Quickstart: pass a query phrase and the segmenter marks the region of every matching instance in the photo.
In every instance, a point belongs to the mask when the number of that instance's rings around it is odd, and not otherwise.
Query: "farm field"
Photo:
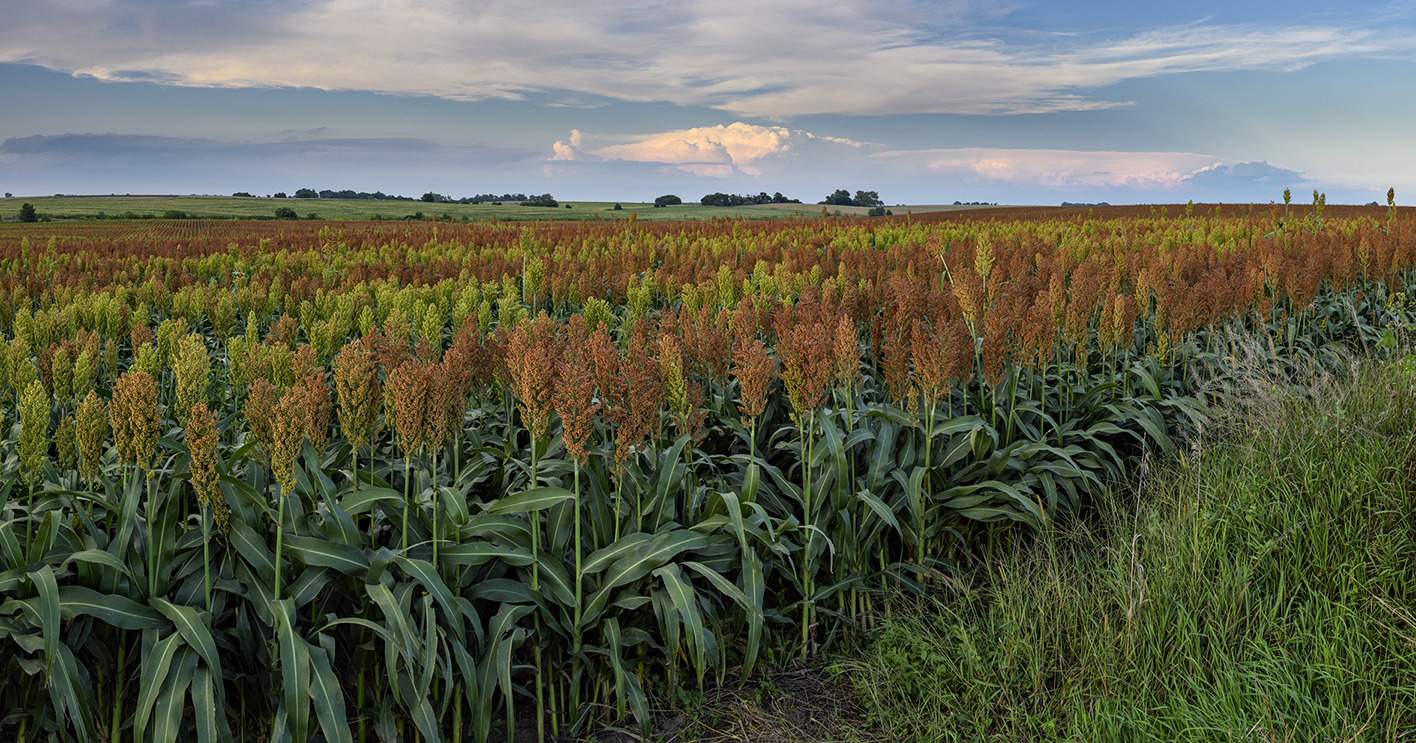
[[[1403,293],[1416,274],[1416,222],[1392,208],[1180,206],[944,211],[889,218],[658,221],[641,205],[637,221],[564,222],[548,222],[110,220],[0,225],[0,632],[4,736],[22,740],[475,740],[574,739],[610,725],[652,736],[652,702],[844,651],[885,630],[909,653],[929,650],[897,633],[901,617],[923,600],[985,613],[957,588],[980,567],[1029,574],[1034,546],[1117,513],[1115,499],[1145,466],[1183,462],[1239,399],[1253,368],[1275,370],[1266,385],[1409,346],[1416,305]],[[1361,678],[1373,732],[1416,730],[1412,709],[1382,695],[1416,674],[1390,637],[1379,669]],[[1001,681],[977,669],[950,694],[1025,679],[1033,700],[1071,693],[1041,659]],[[1409,607],[1411,553],[1397,526],[1360,537],[1396,555],[1379,565]],[[1294,522],[1266,519],[1257,497],[1242,516],[1265,523],[1255,562],[1280,549]],[[1390,495],[1362,513],[1409,520],[1410,500]],[[984,648],[991,663],[1013,663],[1014,649]],[[1314,690],[1344,701],[1358,692],[1341,684]],[[918,703],[877,695],[873,711]],[[1044,598],[1014,596],[1021,616]],[[932,736],[960,721],[900,734]],[[1088,689],[1125,686],[1124,673]],[[1399,638],[1409,616],[1387,617]]]
[[[643,203],[621,202],[622,210],[614,210],[615,202],[561,201],[561,208],[522,207],[510,202],[504,205],[427,203],[416,201],[197,196],[90,196],[18,197],[0,200],[0,218],[15,219],[23,203],[32,203],[39,214],[65,219],[103,216],[114,220],[126,214],[160,217],[170,210],[179,211],[192,218],[229,219],[273,218],[276,208],[292,208],[303,221],[311,213],[324,220],[372,220],[400,221],[417,213],[434,219],[449,216],[456,220],[490,221],[494,218],[505,221],[557,220],[563,221],[628,219],[633,211],[637,220],[652,221],[722,218],[775,219],[799,216],[820,217],[820,204],[779,204],[732,207],[708,207],[693,201],[673,207],[655,208],[652,202]],[[889,207],[900,215],[911,209],[918,213],[954,211],[966,208],[936,204],[911,207]],[[832,214],[866,216],[867,207],[830,206]]]

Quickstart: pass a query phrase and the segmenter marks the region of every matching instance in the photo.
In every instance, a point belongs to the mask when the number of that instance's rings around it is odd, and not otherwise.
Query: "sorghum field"
[[[514,224],[153,222],[0,226],[0,664],[3,737],[24,741],[477,740],[583,735],[594,726],[648,727],[648,700],[663,690],[752,677],[766,667],[837,648],[880,623],[889,586],[930,595],[957,570],[1084,516],[1143,460],[1181,447],[1224,396],[1201,384],[1226,362],[1221,327],[1255,335],[1271,360],[1320,363],[1335,348],[1389,347],[1416,316],[1402,292],[1416,274],[1416,223],[1394,208],[1328,215],[1315,205],[1101,215],[864,219]]]

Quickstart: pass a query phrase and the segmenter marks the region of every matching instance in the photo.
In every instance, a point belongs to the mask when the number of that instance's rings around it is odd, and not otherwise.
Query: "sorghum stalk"
[[[121,743],[121,724],[124,698],[123,697],[123,689],[124,685],[121,678],[122,668],[125,662],[126,648],[126,632],[119,630],[119,644],[116,664],[114,668],[114,679],[112,684],[114,696],[111,728],[109,738],[109,743]]]
[[[187,427],[185,433],[190,459],[191,481],[197,495],[198,502],[202,510],[204,584],[207,609],[211,609],[210,543],[212,517],[215,512],[218,523],[222,522],[221,513],[225,504],[217,485],[216,467],[217,463],[217,436],[214,417],[205,404],[199,403],[193,406],[187,417]]]
[[[538,487],[539,444],[546,432],[553,409],[552,402],[559,351],[557,334],[560,326],[543,312],[533,322],[519,324],[512,332],[508,347],[507,362],[518,402],[522,409],[523,420],[529,433],[532,458],[530,488]],[[538,741],[544,741],[545,731],[544,668],[541,655],[541,623],[539,611],[534,620],[537,641],[533,648],[536,676],[537,724]],[[529,512],[532,541],[532,590],[539,593],[539,544],[540,520],[538,512]]]
[[[277,532],[275,568],[274,599],[280,599],[280,580],[283,545],[283,516],[285,499],[296,489],[294,470],[307,427],[307,422],[304,418],[307,390],[302,386],[294,386],[283,395],[276,409],[274,425],[275,449],[272,466],[278,481]]]
[[[150,375],[142,371],[129,371],[114,383],[113,402],[110,408],[110,422],[114,430],[115,446],[122,458],[136,464],[139,472],[147,476],[150,459],[157,448],[158,404],[158,391],[156,383]],[[153,502],[151,477],[148,477],[147,499],[149,595],[156,595],[155,525],[156,515],[152,509]]]
[[[34,543],[35,510],[33,505],[49,443],[47,437],[50,409],[50,398],[42,382],[37,380],[30,383],[20,394],[20,405],[21,433],[18,447],[22,469],[21,474],[28,488],[28,522],[26,548],[32,548]]]

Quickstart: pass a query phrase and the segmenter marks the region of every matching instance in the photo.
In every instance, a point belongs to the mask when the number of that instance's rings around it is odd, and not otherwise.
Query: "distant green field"
[[[560,208],[428,203],[409,201],[198,196],[49,196],[0,199],[0,219],[15,220],[23,203],[32,203],[39,215],[57,219],[88,217],[118,218],[147,215],[161,217],[170,210],[183,212],[187,218],[273,218],[277,208],[288,207],[305,220],[313,213],[320,219],[362,220],[377,217],[388,220],[403,219],[421,213],[424,217],[443,216],[476,221],[496,219],[523,221],[541,219],[574,220],[628,218],[632,212],[641,220],[707,219],[713,217],[739,217],[747,219],[781,218],[795,216],[820,216],[821,206],[813,204],[786,204],[736,207],[706,207],[696,203],[656,209],[652,203],[620,202],[622,210],[614,211],[615,202],[562,201]],[[831,206],[830,213],[865,214],[866,208]]]

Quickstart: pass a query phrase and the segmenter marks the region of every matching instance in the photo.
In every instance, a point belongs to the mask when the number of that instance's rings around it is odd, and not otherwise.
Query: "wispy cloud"
[[[107,80],[137,80],[189,86],[291,86],[437,96],[463,100],[551,93],[572,102],[588,97],[717,107],[746,117],[781,118],[820,113],[879,115],[916,112],[1003,114],[1103,108],[1125,103],[1100,97],[1095,89],[1131,79],[1186,72],[1220,70],[1295,70],[1322,60],[1412,53],[1410,34],[1356,24],[1223,25],[1203,23],[1104,40],[1063,35],[990,33],[987,21],[998,9],[982,9],[961,0],[931,4],[881,0],[836,5],[790,0],[740,7],[704,2],[591,3],[543,0],[530,15],[523,4],[406,0],[311,0],[286,6],[269,2],[255,12],[245,5],[94,0],[23,4],[10,10],[0,33],[0,61],[33,64]]]
[[[0,143],[0,158],[9,163],[88,163],[107,166],[139,164],[156,167],[186,165],[202,162],[221,163],[326,163],[352,159],[376,162],[455,162],[494,165],[524,162],[533,154],[523,150],[470,146],[446,146],[414,138],[344,138],[288,139],[273,142],[221,141],[212,139],[120,134],[64,134],[9,138]]]
[[[1261,162],[1239,163],[1204,154],[1180,152],[1132,152],[967,148],[882,152],[871,156],[892,171],[899,173],[926,173],[958,179],[966,183],[990,183],[1021,187],[1037,187],[1061,192],[1111,190],[1137,192],[1168,192],[1192,188],[1232,188],[1248,186],[1281,185],[1304,182],[1303,174]]]
[[[113,134],[67,134],[9,138],[0,143],[0,178],[18,193],[103,193],[107,192],[206,193],[240,190],[270,192],[308,187],[415,193],[433,190],[443,193],[471,194],[493,190],[528,192],[545,184],[529,172],[545,156],[538,152],[504,148],[443,145],[415,138],[322,138],[292,141],[222,141],[206,138]]]

